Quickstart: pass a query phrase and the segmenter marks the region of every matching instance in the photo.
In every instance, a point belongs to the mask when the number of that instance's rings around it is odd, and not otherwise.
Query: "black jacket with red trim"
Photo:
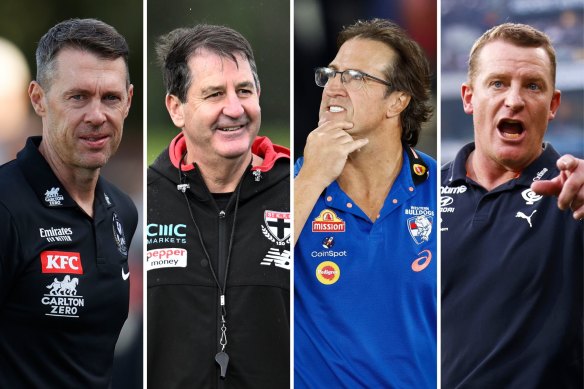
[[[148,169],[147,256],[148,312],[147,316],[148,386],[155,388],[289,388],[289,286],[291,262],[290,255],[290,158],[288,149],[272,144],[267,137],[257,137],[253,144],[251,152],[263,158],[263,164],[247,170],[242,180],[237,211],[235,216],[235,194],[222,210],[207,189],[196,165],[182,165],[183,180],[179,179],[179,163],[186,147],[182,133],[174,139],[171,144]],[[221,378],[215,356],[219,350],[221,311],[219,306],[220,294],[201,243],[201,237],[219,281],[223,284],[233,222],[235,226],[226,287],[226,310],[227,344],[224,350],[230,357],[226,378]],[[197,232],[187,206],[187,198],[201,235]],[[189,184],[184,193],[176,187],[181,184]]]

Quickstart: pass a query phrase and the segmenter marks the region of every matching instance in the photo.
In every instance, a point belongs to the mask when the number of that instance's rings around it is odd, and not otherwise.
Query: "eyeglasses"
[[[325,87],[330,79],[334,78],[337,74],[341,74],[341,82],[348,88],[355,89],[360,89],[364,84],[366,78],[376,81],[385,85],[391,87],[390,83],[384,80],[360,71],[349,69],[343,71],[339,71],[325,67],[315,68],[315,82],[320,87]]]

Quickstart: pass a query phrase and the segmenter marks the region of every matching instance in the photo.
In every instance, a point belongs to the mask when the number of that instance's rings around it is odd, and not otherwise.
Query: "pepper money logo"
[[[337,216],[335,212],[329,209],[325,209],[320,212],[319,216],[315,218],[312,222],[312,232],[322,232],[326,233],[331,232],[345,232],[346,225],[344,221]]]
[[[340,277],[340,270],[339,266],[335,263],[331,261],[324,261],[317,266],[316,271],[316,277],[322,284],[329,285],[336,283]]]

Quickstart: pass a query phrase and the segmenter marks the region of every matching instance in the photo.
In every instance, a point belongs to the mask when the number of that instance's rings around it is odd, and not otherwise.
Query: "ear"
[[[474,113],[472,102],[473,93],[472,88],[469,84],[465,83],[463,83],[461,89],[461,96],[463,104],[463,108],[465,113],[471,115]]]
[[[388,118],[392,117],[399,116],[403,110],[407,107],[411,99],[411,96],[403,92],[395,92],[391,94],[389,104],[386,113],[386,117]]]
[[[554,119],[561,102],[561,91],[556,89],[553,93],[553,95],[550,104],[550,111],[548,117],[548,121],[550,121]]]
[[[45,92],[38,82],[32,80],[28,88],[28,92],[31,103],[36,114],[42,117],[46,115],[46,107]]]
[[[128,90],[128,95],[124,113],[124,118],[127,118],[131,105],[132,101],[134,86],[131,84],[130,83]]]
[[[167,94],[165,99],[166,107],[175,126],[178,128],[182,129],[185,124],[183,104],[176,95]]]

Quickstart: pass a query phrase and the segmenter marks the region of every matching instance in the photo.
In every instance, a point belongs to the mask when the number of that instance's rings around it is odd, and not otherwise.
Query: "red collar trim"
[[[263,172],[269,171],[274,165],[279,158],[286,158],[290,159],[290,151],[288,148],[278,145],[274,145],[268,137],[262,136],[257,136],[252,145],[252,153],[264,159],[261,166],[255,166],[250,170],[257,170]],[[183,133],[181,132],[170,142],[169,153],[170,160],[174,167],[178,168],[181,160],[186,150],[186,141]],[[182,171],[189,171],[195,168],[195,164],[182,164]]]

